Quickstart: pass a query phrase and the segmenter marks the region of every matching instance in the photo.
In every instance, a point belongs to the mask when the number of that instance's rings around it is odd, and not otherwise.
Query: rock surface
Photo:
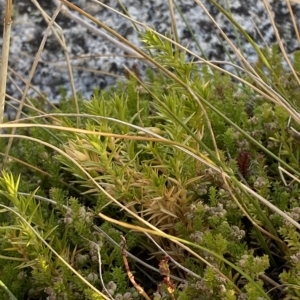
[[[77,91],[82,93],[87,99],[91,96],[93,87],[103,89],[114,83],[116,78],[124,75],[124,65],[130,67],[138,60],[126,57],[126,53],[108,41],[92,33],[85,27],[60,14],[56,20],[63,30],[73,69],[74,80]],[[27,79],[35,56],[45,33],[47,25],[37,7],[29,0],[14,1],[14,20],[12,28],[12,34],[9,67],[19,75],[9,72],[13,80],[8,79],[8,93],[19,100],[21,95],[17,88],[25,88],[20,78]],[[45,94],[53,101],[59,101],[59,87],[63,86],[67,91],[68,95],[72,95],[64,52],[52,33],[47,41],[32,82],[36,89]],[[193,30],[198,42],[208,59],[213,60],[228,60],[224,48],[224,40],[215,26],[208,17],[194,0],[177,0],[177,4],[186,20]],[[227,3],[236,20],[260,46],[276,42],[273,30],[267,12],[261,0],[226,0],[217,2],[222,4]],[[167,0],[123,0],[122,2],[133,18],[150,26],[163,34],[170,31],[170,17]],[[82,8],[115,30],[137,46],[141,47],[137,34],[131,23],[124,18],[91,0],[71,0],[69,1]],[[268,0],[281,36],[284,40],[286,48],[290,52],[294,51],[298,46],[288,10],[285,1]],[[225,33],[234,43],[238,43],[233,27],[223,15],[206,0],[200,0]],[[199,55],[203,55],[193,39],[189,30],[175,8],[178,31],[181,43]],[[248,60],[252,63],[257,59],[255,53],[250,45],[240,38],[244,53]],[[50,0],[38,0],[39,4],[51,17],[57,6]],[[103,3],[121,12],[123,10],[116,0],[102,0]],[[0,19],[4,20],[5,0],[0,0]],[[293,5],[296,21],[300,19],[300,5]],[[0,23],[0,45],[2,45],[3,22]],[[31,89],[28,94],[33,96],[37,94]],[[142,68],[142,63],[138,62],[139,68]],[[234,54],[230,49],[229,53]],[[87,19],[80,17],[91,23]]]

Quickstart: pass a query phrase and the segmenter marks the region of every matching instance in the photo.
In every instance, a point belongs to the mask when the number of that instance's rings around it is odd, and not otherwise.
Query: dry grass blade
[[[258,75],[251,65],[247,60],[241,53],[240,51],[229,38],[222,29],[221,27],[210,13],[202,2],[198,0],[195,0],[195,1],[201,8],[203,10],[213,23],[231,48],[234,52],[242,65],[243,65],[245,69],[249,70],[255,75],[259,77]],[[218,5],[212,0],[211,1],[214,5]],[[235,23],[237,23],[232,25],[239,26],[236,21]],[[266,64],[269,68],[267,60],[265,61]],[[221,13],[226,13],[225,10]],[[233,19],[232,22],[234,21]]]
[[[105,136],[112,136],[116,138],[128,139],[137,140],[144,140],[161,142],[173,145],[177,148],[187,153],[192,157],[208,166],[218,173],[222,173],[222,171],[211,162],[206,156],[203,156],[199,153],[195,154],[192,150],[180,144],[162,137],[144,128],[139,127],[113,118],[97,116],[101,118],[108,120],[129,125],[133,128],[143,131],[150,136],[153,136],[153,138],[149,138],[145,137],[130,135],[121,135],[103,132],[98,132],[79,129],[73,128],[69,128],[58,126],[39,124],[7,124],[0,126],[0,128],[24,128],[37,127],[50,128],[54,129],[80,133],[87,133],[100,135]],[[289,216],[263,197],[246,185],[240,183],[241,187],[251,195],[253,196],[273,211],[295,226],[296,228],[300,229],[300,224],[294,220]],[[104,190],[93,180],[96,186],[108,196],[108,198],[115,202],[116,200]],[[43,117],[56,115],[67,116],[76,116],[76,114],[48,114]],[[95,115],[87,115],[81,114],[82,117],[86,116],[85,117],[89,116],[95,118]],[[3,137],[12,137],[12,135],[0,135]],[[127,208],[125,210],[131,214],[133,213]],[[230,178],[228,174],[224,174],[226,178]],[[145,222],[142,218],[138,218],[140,221]],[[120,204],[118,201],[117,203],[119,206]],[[151,226],[152,230],[154,228]]]
[[[54,109],[55,109],[55,107],[54,103],[45,97],[44,96],[38,89],[31,84],[29,85],[30,89],[34,91],[39,98],[45,100],[47,104],[50,107]],[[9,72],[13,74],[16,78],[26,85],[27,82],[28,81],[13,69],[12,68],[8,68]],[[7,74],[9,79],[20,93],[22,96],[23,91],[22,90],[15,81],[10,74]],[[32,109],[35,106],[33,105],[28,97],[26,97],[26,102],[30,104]],[[19,101],[9,95],[7,95],[7,98],[9,98],[15,101]]]
[[[279,45],[281,52],[291,71],[294,76],[295,79],[300,86],[300,81],[297,75],[289,58],[288,57],[287,52],[286,52],[281,38],[280,37],[279,32],[275,23],[274,18],[272,18],[272,12],[269,6],[269,3],[265,0],[263,0],[266,10],[269,16],[269,19],[272,25],[273,29],[274,30],[278,45]]]
[[[125,228],[140,232],[147,233],[167,238],[171,240],[176,244],[193,255],[198,259],[207,265],[214,269],[214,271],[227,281],[230,282],[230,279],[206,260],[190,248],[184,244],[191,244],[193,244],[185,240],[183,245],[183,240],[179,238],[166,234],[158,229],[154,227],[146,221],[144,219],[143,221],[147,226],[151,228],[151,229],[144,228],[139,226],[133,225],[113,219],[99,212],[99,216],[105,220],[112,223],[117,224]],[[241,292],[239,288],[235,285],[234,287],[236,291]],[[208,248],[207,251],[209,251]]]
[[[58,41],[64,52],[67,67],[70,80],[70,83],[72,92],[72,96],[74,100],[75,109],[78,114],[79,112],[78,102],[76,90],[74,82],[72,67],[71,62],[68,51],[63,32],[62,28],[52,21],[50,17],[46,14],[40,6],[39,3],[34,0],[33,1],[34,3],[38,9],[41,13],[45,20],[48,24],[48,28],[51,28],[53,33]],[[60,4],[57,9],[59,14],[60,11],[61,13],[62,8],[62,4]],[[77,126],[79,126],[80,122],[79,116],[77,119]],[[53,24],[58,29],[57,33],[55,29],[54,31]],[[56,17],[51,18],[55,20]],[[60,33],[59,37],[58,31]],[[40,55],[37,56],[40,58]]]
[[[154,271],[154,272],[159,273],[159,270],[151,265],[146,263],[146,262],[138,258],[134,255],[129,252],[130,251],[125,250],[128,257],[129,257],[135,261],[148,269]],[[99,227],[95,225],[93,225],[93,228],[98,232],[99,232],[105,236],[108,241],[116,247],[121,248],[121,246],[104,231]],[[182,283],[183,283],[186,281],[181,278],[172,275],[171,277],[172,279]],[[192,272],[190,274],[197,278],[201,278],[200,276]],[[151,238],[150,234],[149,237],[150,238]]]
[[[3,123],[4,110],[5,100],[6,88],[7,74],[8,62],[10,43],[11,28],[12,22],[12,17],[11,19],[13,9],[12,0],[7,0],[6,3],[6,9],[4,23],[3,39],[2,52],[2,56],[0,82],[0,123]]]
[[[20,104],[16,117],[17,121],[20,117],[22,112],[24,101],[25,103],[26,96],[29,89],[30,84],[33,77],[41,55],[47,40],[48,35],[54,23],[56,18],[60,11],[61,7],[58,7],[54,13],[53,17],[49,23],[48,27],[41,43],[39,49],[32,66],[30,72],[28,80],[27,80],[25,88],[23,92]],[[13,136],[9,140],[6,150],[4,160],[3,158],[2,170],[5,167],[10,149],[13,142]],[[12,135],[15,133],[16,129],[14,127],[12,130]]]
[[[102,274],[102,266],[101,253],[101,249],[99,245],[91,240],[88,239],[82,236],[81,237],[88,242],[93,244],[93,245],[97,250],[98,261],[99,269],[99,276],[103,289],[106,293],[108,297],[112,300],[114,300],[114,299],[110,294],[104,282]],[[56,202],[55,204],[57,204]]]
[[[172,29],[172,33],[174,37],[174,40],[177,42],[175,43],[180,43],[178,35],[178,30],[177,30],[175,14],[174,13],[173,0],[168,0],[169,9],[170,11],[171,21]]]
[[[86,174],[86,175],[97,188],[100,191],[109,199],[112,201],[122,209],[128,213],[143,224],[144,224],[151,229],[142,228],[142,231],[151,233],[157,235],[166,237],[169,236],[142,218],[138,215],[122,204],[110,194],[102,187],[99,184],[86,170],[84,170],[82,166],[75,160],[67,154],[60,149],[49,144],[31,137],[28,137],[19,135],[5,134],[1,134],[0,138],[8,138],[12,137],[30,140],[41,144],[56,150],[60,154],[66,157],[73,163],[83,172]],[[187,251],[209,266],[213,267],[212,265],[188,247],[183,244],[176,239],[172,241]],[[216,269],[214,270],[227,281],[231,281],[223,273]],[[113,222],[125,227],[129,225],[125,223],[114,220]],[[111,221],[113,220],[102,214],[98,214],[104,219]],[[65,128],[65,130],[76,131],[76,128]],[[101,132],[89,132],[95,134],[104,134]],[[133,226],[135,230],[143,227]],[[132,136],[132,138],[140,139],[141,137]],[[62,127],[56,126],[51,126],[52,128],[55,127],[62,129]],[[239,288],[235,286],[235,289],[240,292]],[[16,124],[16,126],[25,125],[23,124]],[[147,133],[152,134],[149,130]],[[38,127],[39,124],[35,124]],[[81,130],[87,132],[89,131]],[[42,126],[46,126],[40,124]],[[133,229],[131,225],[131,229]]]
[[[242,62],[249,68],[244,70],[255,82],[256,86],[243,79],[235,74],[223,69],[209,61],[205,60],[204,59],[180,44],[169,38],[157,32],[141,22],[136,21],[121,13],[98,1],[94,0],[97,3],[138,25],[142,26],[145,30],[153,32],[161,38],[171,43],[178,48],[190,54],[197,59],[212,68],[228,74],[233,78],[246,85],[251,87],[251,88],[262,96],[274,103],[278,104],[285,108],[297,123],[300,124],[300,115],[286,100],[263,81],[246,59],[227,37],[223,31],[224,37],[226,39]],[[75,5],[66,0],[59,0],[67,6],[75,10],[110,33],[126,45],[132,48],[137,53],[144,58],[149,65],[155,66],[164,72],[169,77],[175,80],[175,81],[183,86],[187,87],[182,81],[171,72],[163,67],[148,55],[130,42],[103,23]],[[219,27],[213,18],[199,0],[195,0],[207,13],[217,27]]]
[[[157,32],[148,26],[129,17],[96,0],[93,1],[110,10],[124,18],[144,28],[145,30],[153,32],[161,38],[171,43],[176,47],[191,55],[197,59],[200,63],[208,65],[212,69],[226,73],[236,80],[248,86],[262,96],[274,103],[283,106],[298,124],[300,124],[300,114],[278,93],[263,81],[246,59],[228,38],[214,19],[205,8],[202,3],[197,0],[195,0],[208,15],[214,23],[224,35],[225,40],[226,40],[240,59],[248,68],[248,70],[244,68],[240,69],[239,66],[231,64],[234,68],[237,68],[246,73],[254,80],[255,84],[252,84],[235,74],[224,69],[215,64],[215,62],[206,60],[199,56],[195,53],[173,40]],[[109,28],[74,5],[65,0],[60,0],[66,4],[81,13],[100,26],[104,28],[128,45],[130,45],[130,43],[114,32]],[[181,82],[165,69],[154,61],[147,55],[132,45],[135,50],[146,58],[146,62],[151,61],[153,65],[164,71],[169,77],[174,79],[181,84]]]
[[[90,31],[96,35],[105,39],[109,41],[120,49],[129,54],[136,57],[136,58],[143,59],[143,58],[140,54],[130,47],[102,31],[83,20],[70,11],[67,7],[63,7],[62,11],[62,14],[71,19],[82,26],[86,28]],[[53,0],[56,6],[60,5],[60,2],[66,3],[70,3],[68,2],[57,0]],[[83,11],[81,10],[74,5],[70,5],[73,9],[79,12]],[[148,63],[147,59],[144,63]]]
[[[153,288],[170,294],[161,297],[210,298],[231,299],[239,297],[273,299],[269,288],[281,288],[276,281],[287,282],[279,276],[279,263],[291,269],[289,264],[293,257],[284,231],[278,227],[281,223],[295,233],[300,227],[299,222],[281,202],[290,201],[293,195],[284,177],[293,183],[300,183],[299,157],[291,150],[292,164],[282,151],[285,145],[276,133],[294,133],[292,142],[299,142],[300,115],[284,87],[280,88],[275,84],[280,77],[274,70],[285,58],[295,76],[299,68],[296,54],[294,71],[281,41],[277,40],[284,58],[277,58],[268,45],[262,50],[255,39],[235,20],[228,1],[226,7],[217,0],[194,0],[194,5],[201,8],[223,36],[222,46],[229,58],[233,54],[237,64],[232,60],[233,71],[229,72],[220,67],[220,62],[209,61],[180,44],[181,23],[177,18],[173,0],[166,1],[164,9],[169,10],[170,25],[165,36],[132,18],[128,10],[119,3],[127,15],[120,14],[120,6],[109,7],[97,0],[90,0],[114,12],[117,16],[130,21],[140,35],[140,43],[133,44],[120,29],[114,30],[95,3],[92,8],[70,0],[51,0],[54,16],[49,16],[36,0],[31,0],[47,24],[38,50],[29,55],[33,60],[28,79],[21,80],[26,87],[23,92],[7,72],[8,56],[5,77],[22,93],[21,101],[5,94],[5,86],[0,86],[3,102],[8,99],[20,104],[15,121],[4,123],[0,114],[0,139],[3,144],[3,164],[11,173],[12,183],[16,172],[23,171],[23,166],[47,179],[39,182],[29,171],[29,182],[46,192],[50,199],[36,195],[40,201],[31,201],[35,196],[30,196],[27,203],[39,204],[43,201],[57,207],[49,235],[39,234],[38,228],[44,226],[51,218],[40,217],[40,224],[31,223],[33,214],[24,212],[21,206],[9,207],[0,204],[2,211],[16,214],[13,220],[27,226],[37,242],[53,257],[52,251],[71,272],[62,274],[63,279],[79,277],[82,281],[90,268],[99,273],[86,277],[90,282],[86,298],[119,299],[107,283],[111,266],[122,266],[122,281],[134,287],[144,299],[156,298]],[[114,45],[150,66],[149,77],[139,76],[139,72],[127,70],[127,81],[117,85],[113,96],[102,88],[94,92],[90,102],[79,97],[77,104],[69,47],[64,39],[63,29],[69,30],[70,20],[59,28],[55,21],[58,14],[63,15]],[[68,98],[69,87],[57,104],[62,112],[71,111],[76,113],[45,113],[35,108],[36,99],[29,100],[26,94],[32,87],[50,29],[59,43],[65,58],[49,62],[45,48],[45,62],[58,68],[68,68],[75,109]],[[209,4],[219,11],[235,29],[236,39],[229,35],[216,15],[205,8]],[[66,251],[56,242],[50,243],[47,238],[56,228],[57,223],[65,237]],[[256,138],[255,131],[266,132],[264,125],[278,118],[282,122],[264,139]],[[259,58],[258,64],[251,64],[247,51],[241,43],[245,40],[252,46]],[[265,117],[261,125],[251,122],[255,116],[260,121],[261,111],[255,109],[261,102],[266,104],[270,118]],[[127,260],[130,258],[163,276],[160,285],[152,274]],[[271,183],[264,171],[269,154],[276,185]],[[239,159],[245,148],[250,152],[246,166],[247,172],[241,171]],[[160,260],[159,271],[142,261],[147,256]],[[298,40],[300,40],[291,4],[300,0],[286,0]],[[266,0],[261,0],[265,5],[276,35],[280,38]],[[20,175],[13,191],[16,201],[21,194]],[[3,174],[3,193],[10,195],[10,183]],[[255,102],[250,114],[244,107],[246,101]],[[94,225],[100,215],[104,233]],[[77,193],[63,194],[59,178],[68,190]],[[276,140],[276,152],[265,141]],[[112,248],[123,251],[115,251],[116,258],[107,256]],[[189,284],[175,286],[174,275],[181,276],[175,280]],[[75,290],[71,285],[66,287],[66,291],[75,295]],[[111,274],[114,284],[120,271]],[[47,110],[43,100],[36,107]],[[125,290],[116,284],[118,295]],[[264,152],[256,158],[256,148]],[[292,124],[285,125],[289,114]],[[51,270],[56,277],[57,264]],[[79,107],[88,112],[81,115]],[[276,175],[279,168],[282,181]],[[88,68],[96,68],[92,61]],[[12,5],[13,0],[2,0]],[[103,209],[113,205],[113,210]],[[40,166],[38,158],[44,159]]]
[[[299,44],[300,42],[300,37],[298,27],[296,23],[296,20],[292,10],[291,3],[291,1],[287,0],[286,1],[287,5],[291,18],[293,25],[293,27],[295,31],[298,42]]]
[[[79,278],[92,290],[98,295],[104,299],[106,300],[110,300],[110,298],[109,298],[98,290],[80,274],[60,255],[59,254],[51,245],[47,243],[35,228],[33,228],[29,222],[22,216],[17,212],[11,208],[6,206],[0,203],[0,207],[6,209],[12,213],[17,215],[20,220],[30,228],[37,238],[43,243],[58,257],[61,262],[75,274]]]
[[[195,273],[187,268],[186,269],[183,265],[179,263],[164,251],[164,249],[153,239],[149,233],[145,232],[145,234],[156,246],[166,257],[168,256],[169,258],[173,263],[175,265],[179,268],[183,270],[187,273],[191,275],[191,276],[195,278],[199,279],[203,278],[201,276]]]

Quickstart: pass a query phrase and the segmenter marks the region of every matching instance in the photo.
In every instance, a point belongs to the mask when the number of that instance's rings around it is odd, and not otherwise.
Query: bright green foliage
[[[28,164],[21,164],[17,161],[10,162],[0,181],[1,190],[0,233],[0,278],[17,297],[31,296],[40,299],[53,295],[59,299],[102,299],[99,295],[74,274],[75,270],[97,289],[106,293],[105,289],[117,299],[143,298],[131,285],[124,264],[124,256],[136,281],[147,293],[153,289],[152,299],[173,299],[172,293],[179,299],[275,299],[280,293],[271,282],[280,280],[288,289],[281,291],[281,298],[299,297],[300,241],[296,228],[250,194],[241,183],[286,213],[295,221],[300,222],[298,181],[277,170],[279,166],[293,173],[295,178],[300,174],[299,161],[299,125],[292,121],[293,130],[287,125],[289,116],[283,107],[271,102],[248,85],[234,82],[228,75],[189,62],[183,51],[174,50],[171,43],[162,39],[152,32],[146,31],[140,36],[146,48],[152,51],[153,57],[162,67],[162,71],[147,70],[147,77],[142,80],[131,75],[126,83],[120,83],[108,91],[95,91],[91,101],[79,101],[80,112],[90,116],[59,116],[46,122],[70,128],[80,128],[90,132],[57,131],[43,128],[30,128],[19,132],[48,143],[48,147],[25,139],[15,142],[10,154]],[[264,56],[273,67],[269,76],[263,75],[264,60],[260,59],[254,67],[264,80],[293,106],[298,108],[296,80],[282,66],[281,58],[274,47],[271,51],[263,50]],[[155,236],[156,246],[143,234],[104,222],[97,215],[101,212],[118,221],[126,222],[136,226],[145,226],[136,215],[165,233],[186,241],[192,253],[164,237]],[[154,268],[167,254],[184,267],[182,269],[170,262],[171,280],[160,269],[161,277],[157,278],[157,272],[140,265],[134,258],[124,255],[126,249]],[[62,112],[75,113],[70,100],[64,99],[59,107]],[[299,72],[299,53],[295,53],[295,70]],[[74,269],[68,268],[49,246]],[[243,76],[248,83],[253,84],[253,79]],[[17,277],[25,280],[12,281]],[[187,283],[177,281],[178,277]]]

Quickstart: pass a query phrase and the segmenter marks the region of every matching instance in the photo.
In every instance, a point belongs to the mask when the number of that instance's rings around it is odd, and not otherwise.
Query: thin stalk
[[[132,19],[127,9],[123,4],[121,1],[122,0],[117,0],[119,4],[122,8],[124,11],[124,12],[126,15],[127,16],[131,19]],[[139,30],[137,26],[133,21],[132,24],[137,32],[139,32]]]
[[[8,63],[10,44],[11,29],[12,21],[12,17],[11,19],[13,9],[12,0],[7,0],[6,3],[6,7],[4,23],[3,38],[2,52],[2,56],[0,82],[0,123],[3,123],[4,112],[5,100],[6,89],[7,75]]]
[[[239,33],[236,27],[233,27],[237,44],[238,49],[241,51],[241,55],[243,52],[243,50],[240,38]],[[223,46],[229,59],[233,64],[234,62],[234,58],[232,58],[232,57],[227,49]],[[232,15],[229,4],[228,0],[225,0],[225,2],[228,12]],[[237,68],[234,70],[236,71],[238,76],[240,77],[239,69]],[[220,42],[223,44],[222,38],[221,40],[219,37]]]
[[[36,88],[31,84],[29,85],[30,89],[34,91],[37,94],[37,98],[41,99],[41,100],[46,102],[49,107],[51,107],[54,109],[56,109],[56,107],[53,102],[48,100],[41,92],[39,92],[37,88]],[[8,68],[11,74],[12,73],[15,77],[15,78],[19,79],[22,83],[26,84],[27,82],[28,81],[13,69],[12,68]],[[12,83],[20,93],[22,95],[23,92],[14,79],[8,74],[8,77]],[[25,101],[33,106],[29,98],[27,96]],[[13,98],[9,95],[6,97],[11,99]]]
[[[30,72],[25,88],[23,92],[20,104],[16,117],[17,121],[20,117],[22,112],[23,105],[25,101],[28,90],[36,69],[41,55],[47,40],[48,35],[50,31],[50,30],[54,23],[56,18],[60,11],[62,5],[60,5],[55,11],[51,20],[49,23],[48,27],[41,43],[39,49],[32,66]],[[7,158],[13,142],[13,137],[11,137],[8,142],[8,146],[7,144],[4,160],[3,158],[2,169],[6,168],[5,167],[7,162]],[[16,130],[14,127],[12,130],[12,136],[15,132]]]
[[[18,300],[7,287],[0,279],[0,287],[2,287],[8,294],[11,300]]]
[[[177,123],[178,123],[184,128],[185,128],[189,135],[193,137],[200,147],[202,147],[208,153],[210,157],[217,166],[220,167],[221,173],[225,172],[240,188],[240,182],[236,178],[232,172],[221,159],[219,155],[219,151],[217,147],[216,142],[212,128],[211,123],[207,115],[206,110],[203,106],[201,100],[199,103],[201,110],[205,116],[207,120],[207,124],[209,131],[211,135],[215,150],[215,153],[203,143],[201,139],[200,139],[189,129],[185,123],[181,122],[172,112],[165,103],[152,94],[142,82],[140,82],[149,93],[167,110]],[[278,243],[279,239],[277,233],[272,224],[260,208],[256,200],[252,198],[247,194],[243,188],[242,190],[252,204],[253,204],[261,218],[268,226],[268,228],[274,237],[280,248],[283,252],[283,248],[280,242]],[[254,222],[251,217],[247,210],[246,205],[240,200],[238,203],[247,211],[247,216],[252,223],[261,231],[266,232]],[[272,263],[276,263],[275,262],[271,255]],[[260,240],[263,240],[262,236]]]
[[[136,50],[129,47],[128,48],[128,43],[123,43],[102,31],[98,29],[98,28],[83,20],[73,13],[68,9],[65,6],[62,10],[62,14],[67,17],[71,19],[82,26],[86,28],[91,32],[96,35],[102,37],[110,42],[120,49],[124,50],[123,51],[140,59],[143,59],[143,56],[139,55],[138,51],[133,51]],[[61,2],[65,4],[65,5],[74,9],[80,12],[81,14],[83,11],[81,9],[69,2],[61,0],[53,0],[53,2],[57,5],[61,4],[59,3]],[[82,14],[89,18],[89,20],[91,16],[88,13],[84,12],[85,14]],[[148,63],[147,59],[144,63]]]
[[[216,108],[208,101],[199,95],[196,95],[192,89],[186,83],[181,80],[174,74],[161,65],[148,55],[137,47],[133,45],[125,38],[118,34],[113,30],[102,22],[92,16],[81,9],[75,5],[65,0],[60,0],[61,2],[85,16],[115,36],[128,46],[130,46],[147,60],[164,72],[166,75],[174,80],[182,86],[186,88],[192,96],[197,102],[197,103],[202,102],[210,108],[215,112],[227,122],[244,135],[244,136],[277,161],[280,161],[283,166],[299,175],[300,175],[297,171],[279,158],[244,131],[236,124]],[[165,39],[174,43],[178,45],[177,43],[165,37]],[[300,123],[300,117],[299,120]]]
[[[94,286],[88,281],[76,270],[48,243],[40,234],[35,228],[31,226],[30,222],[24,218],[21,214],[16,211],[11,207],[8,207],[0,203],[0,207],[14,214],[23,222],[25,226],[30,229],[35,236],[50,250],[61,262],[64,265],[73,273],[86,285],[92,290],[99,296],[103,298],[99,298],[101,299],[110,300],[110,298],[109,298],[101,292]]]
[[[62,150],[46,142],[31,137],[19,135],[5,134],[0,134],[0,138],[9,138],[11,137],[29,140],[43,145],[57,151],[57,153],[67,158],[84,173],[100,192],[101,192],[110,200],[137,220],[151,229],[150,232],[155,232],[156,235],[166,236],[163,232],[150,223],[140,216],[132,211],[126,206],[121,203],[105,190],[78,162]],[[26,223],[30,227],[33,232],[56,256],[71,270],[75,273],[78,277],[86,282],[87,281],[53,249],[40,235],[19,213],[15,211],[11,208],[0,204],[4,208],[14,213]],[[203,258],[201,257],[191,249],[180,242],[180,239],[174,238],[173,242],[192,254],[199,259],[203,261]],[[227,281],[230,280],[220,270],[214,269],[217,273]],[[228,262],[231,267],[237,270],[237,267],[231,263]],[[247,274],[244,275],[243,271],[241,271],[245,278],[251,280]],[[89,131],[93,134],[102,134],[104,133]],[[202,247],[201,248],[209,253],[212,251]],[[74,128],[68,128],[66,129],[72,131],[77,130]],[[139,139],[142,137],[131,136],[131,138]],[[223,257],[218,256],[221,260],[226,261]],[[237,286],[234,288],[239,292],[241,292]],[[98,292],[94,286],[93,290]],[[212,268],[214,267],[207,262]],[[258,285],[258,290],[261,290]],[[188,243],[187,240],[183,242]],[[110,298],[105,297],[106,300]],[[262,290],[263,294],[265,292]]]
[[[246,39],[252,46],[255,50],[264,63],[268,69],[272,69],[268,61],[258,46],[252,39],[249,35],[232,17],[225,9],[214,0],[209,0],[220,12],[230,20],[231,24],[235,26],[238,30],[238,31],[242,33]],[[249,67],[250,65],[244,57],[238,51],[238,52],[237,52],[244,63]],[[194,0],[206,11],[207,11],[199,0]],[[237,47],[233,47],[234,50]]]
[[[280,37],[279,33],[277,28],[273,17],[272,16],[272,12],[270,8],[269,9],[269,4],[266,0],[262,0],[265,6],[267,12],[269,16],[269,19],[272,25],[278,44],[283,56],[287,63],[295,79],[300,86],[300,80],[295,71],[289,58],[286,52],[281,38]]]
[[[139,131],[142,131],[150,137],[143,136],[129,135],[116,134],[104,132],[99,132],[75,128],[40,124],[6,124],[4,126],[0,124],[0,128],[11,128],[14,126],[19,128],[36,127],[45,127],[59,130],[60,131],[66,131],[71,132],[97,135],[124,139],[159,142],[173,146],[188,154],[192,157],[219,173],[223,173],[226,178],[230,178],[230,176],[219,169],[206,155],[199,152],[195,153],[194,149],[180,143],[166,139],[159,135],[154,133],[146,128],[143,128],[124,121],[109,117],[84,114],[79,114],[82,117],[102,119],[126,125]],[[300,224],[263,197],[255,192],[254,190],[235,179],[239,182],[241,188],[245,190],[273,211],[300,230]],[[58,148],[42,141],[33,138],[27,137],[27,139],[33,140],[54,149],[58,152],[64,154],[64,152]],[[76,117],[76,114],[58,113],[47,114],[49,116]],[[99,187],[108,197],[110,199],[114,198],[104,190]],[[39,118],[47,116],[37,116],[35,117],[27,118],[27,120]],[[88,174],[87,176],[98,186],[97,182]],[[0,137],[10,137],[13,135],[3,134]],[[133,213],[130,210],[124,209],[131,214]],[[21,135],[15,137],[25,138],[25,136],[19,136]],[[78,166],[73,159],[69,158],[73,162]],[[120,204],[119,204],[122,208],[124,207]],[[141,222],[144,219],[140,219]]]
[[[194,31],[191,27],[187,21],[180,8],[176,2],[175,0],[174,3],[174,4],[181,18],[185,24],[195,43],[200,52],[203,57],[203,58],[208,59],[206,54],[204,50],[202,48],[199,42],[194,33]]]
[[[286,0],[286,2],[291,18],[293,25],[293,27],[295,31],[297,38],[299,44],[300,42],[300,37],[298,27],[296,21],[295,16],[292,10],[291,3],[290,3],[291,1],[290,0]]]
[[[93,0],[98,4],[131,21],[142,26],[146,30],[153,32],[158,36],[172,43],[181,49],[190,54],[199,60],[199,62],[203,63],[214,69],[218,70],[230,76],[243,84],[251,87],[255,91],[270,101],[284,107],[297,123],[300,124],[300,114],[296,112],[289,102],[285,100],[282,96],[275,91],[260,78],[256,72],[247,61],[239,52],[221,29],[211,16],[204,6],[201,6],[219,29],[224,37],[228,42],[243,62],[248,66],[249,70],[241,69],[246,73],[254,80],[256,85],[254,85],[239,77],[235,74],[217,66],[211,62],[204,59],[193,52],[165,36],[159,33],[142,23],[132,19],[97,0]],[[110,28],[92,16],[66,0],[59,0],[62,2],[69,7],[74,9],[98,25],[103,28],[123,42],[126,45],[132,48],[144,58],[146,63],[155,66],[169,77],[172,78],[182,85],[183,83],[172,73],[158,63],[151,57]],[[240,68],[239,66],[231,64],[235,68]],[[203,5],[199,1],[199,5]],[[58,0],[52,0],[57,2]],[[194,0],[196,1],[198,4],[198,0]]]
[[[175,15],[174,13],[173,0],[168,0],[169,9],[171,18],[171,22],[173,37],[177,44],[179,44],[179,39],[178,32],[177,28]],[[176,47],[176,51],[177,53],[180,49],[175,46]]]
[[[222,261],[238,272],[254,285],[257,291],[267,299],[271,299],[257,282],[256,282],[238,266],[232,263],[226,259],[222,256],[207,248],[200,245],[165,233],[161,231],[156,229],[156,230],[144,228],[140,226],[133,225],[128,223],[116,220],[105,215],[99,212],[99,216],[106,221],[115,224],[117,224],[125,228],[144,233],[147,233],[166,238],[181,246],[184,249],[188,251],[196,257],[200,259],[199,255],[193,251],[190,247],[184,246],[186,245],[197,248],[202,251],[204,251]],[[221,272],[217,268],[213,267],[214,271]],[[221,273],[223,278],[228,280],[226,276]],[[234,286],[235,290],[238,286]]]
[[[77,95],[75,86],[74,82],[73,73],[71,62],[69,55],[62,28],[52,21],[50,17],[44,11],[36,0],[32,0],[32,1],[36,6],[41,13],[45,20],[51,28],[52,31],[58,41],[64,52],[65,57],[69,76],[73,99],[76,112],[79,113],[79,109]],[[59,36],[55,29],[54,31],[53,24],[57,28],[60,33],[61,37],[61,39]],[[80,125],[80,120],[78,117],[77,122],[77,127],[81,126]],[[63,4],[60,4],[57,9],[60,9],[61,12],[62,5]]]

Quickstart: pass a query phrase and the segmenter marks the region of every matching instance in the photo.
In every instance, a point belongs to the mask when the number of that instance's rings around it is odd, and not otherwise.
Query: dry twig
[[[138,284],[136,283],[133,275],[131,271],[130,270],[127,258],[126,247],[126,240],[124,236],[121,236],[123,242],[122,249],[122,254],[125,268],[129,279],[135,288],[145,299],[150,300],[152,299],[146,294],[146,293],[142,287]]]
[[[175,300],[174,293],[175,288],[174,287],[174,283],[171,281],[170,276],[170,271],[168,261],[169,263],[169,257],[166,257],[166,258],[160,261],[159,266],[160,274],[164,276],[163,282],[172,300]]]
[[[3,39],[2,52],[1,73],[0,78],[0,123],[3,123],[4,110],[5,100],[6,88],[7,74],[8,62],[10,43],[11,27],[12,23],[12,19],[11,19],[13,7],[12,4],[12,0],[7,0],[6,3],[6,9],[4,23]]]

